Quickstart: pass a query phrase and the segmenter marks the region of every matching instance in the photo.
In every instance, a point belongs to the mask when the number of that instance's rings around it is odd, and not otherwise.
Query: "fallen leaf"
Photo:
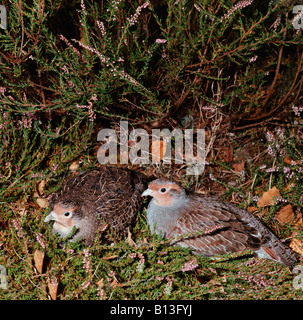
[[[104,280],[102,277],[101,280],[100,280],[96,283],[99,289],[102,289],[104,286]]]
[[[218,154],[218,158],[223,160],[226,163],[230,163],[232,162],[234,157],[234,153],[232,148],[228,146],[221,146]]]
[[[117,258],[118,257],[120,256],[118,255],[109,255],[111,256],[106,256],[102,257],[102,259],[107,260],[112,260]]]
[[[40,273],[38,274],[42,274],[43,264],[45,254],[41,251],[40,250],[36,250],[34,253],[34,260],[35,266],[37,270]]]
[[[36,183],[35,188],[34,197],[40,198],[44,197],[44,192],[46,184],[46,181],[45,180],[41,180]]]
[[[240,163],[236,163],[232,165],[233,168],[235,172],[240,172],[244,170],[245,166],[245,160],[241,161]]]
[[[75,161],[74,163],[73,161],[69,167],[69,170],[74,172],[75,170],[76,172],[79,167],[79,164]]]
[[[303,229],[303,218],[301,213],[298,213],[296,216],[296,217],[293,222],[293,226],[294,228],[299,230],[302,229]]]
[[[281,198],[281,195],[278,189],[275,186],[268,191],[263,194],[257,203],[257,206],[260,207],[264,207],[274,205],[276,202],[276,198]]]
[[[284,192],[289,192],[297,185],[293,183],[291,183],[289,184],[285,187],[283,189]]]
[[[132,235],[130,231],[128,230],[130,229],[127,229],[128,233],[128,235],[125,241],[129,246],[135,247],[136,245],[136,244],[132,239]]]
[[[285,163],[288,164],[293,165],[298,164],[301,162],[299,160],[295,161],[287,157],[285,157],[284,160]]]
[[[36,201],[40,208],[46,208],[48,205],[48,200],[45,198],[37,198]]]
[[[292,220],[294,216],[294,213],[291,204],[288,204],[279,210],[275,216],[276,219],[282,227],[286,223],[290,223]]]
[[[52,299],[52,300],[56,300],[57,296],[57,291],[59,283],[58,283],[57,279],[52,279],[52,281],[50,282],[48,282],[48,287],[50,295]]]
[[[166,152],[166,143],[162,140],[153,140],[151,146],[152,162],[160,162],[163,158]]]
[[[110,286],[114,288],[119,286],[118,282],[116,278],[114,278],[112,282],[111,281]]]
[[[247,210],[249,212],[254,212],[258,210],[258,208],[256,207],[248,207]]]
[[[295,238],[293,238],[290,243],[289,245],[293,250],[301,255],[303,255],[303,241]],[[296,232],[294,232],[293,234],[295,237],[296,233]]]

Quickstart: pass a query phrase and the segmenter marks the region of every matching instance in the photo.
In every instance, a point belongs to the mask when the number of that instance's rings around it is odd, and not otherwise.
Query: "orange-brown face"
[[[159,179],[156,180],[150,183],[149,188],[143,192],[142,196],[146,196],[148,195],[153,197],[155,202],[159,206],[166,207],[171,206],[174,199],[179,197],[180,196],[184,193],[184,189],[177,184],[177,183],[165,180]]]
[[[54,230],[63,236],[67,236],[72,230],[75,225],[75,221],[72,219],[76,209],[73,207],[64,207],[58,203],[56,203],[52,211],[50,213],[44,220],[44,222],[55,221],[53,227]]]

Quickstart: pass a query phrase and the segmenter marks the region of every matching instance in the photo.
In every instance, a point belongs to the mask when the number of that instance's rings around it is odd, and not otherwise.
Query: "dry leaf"
[[[275,186],[268,191],[263,194],[257,203],[257,206],[260,207],[264,207],[274,205],[276,202],[276,198],[281,198],[281,195],[278,189]]]
[[[289,192],[297,185],[293,183],[291,183],[289,184],[285,187],[283,189],[284,192]]]
[[[14,207],[14,212],[18,212],[16,213],[22,217],[26,215],[27,213],[27,206],[25,202],[21,200],[18,200],[18,201],[15,208]]]
[[[295,238],[299,234],[295,231],[293,231],[292,236],[293,237],[294,237],[291,241],[289,246],[296,252],[300,254],[301,255],[303,255],[303,240]],[[301,213],[298,213],[295,218],[292,225],[295,229],[302,230],[303,228],[303,218]]]
[[[35,197],[39,198],[44,197],[44,192],[46,184],[46,181],[44,180],[42,180],[37,182],[35,188],[34,197]]]
[[[36,250],[34,253],[34,260],[35,266],[37,270],[40,274],[42,274],[43,264],[45,254],[41,251],[40,250]]]
[[[132,235],[130,231],[129,230],[128,228],[127,232],[128,230],[128,235],[125,241],[129,246],[135,247],[136,245],[136,244],[132,239]]]
[[[256,207],[248,207],[247,210],[249,212],[254,212],[258,210],[258,208]]]
[[[46,208],[48,205],[48,200],[45,198],[37,198],[36,201],[40,208]]]
[[[118,282],[116,278],[114,278],[112,282],[111,281],[110,286],[114,287],[114,288],[118,286],[119,286]]]
[[[285,157],[284,160],[285,163],[288,164],[292,165],[297,164],[301,163],[300,162],[299,160],[295,161],[287,157]]]
[[[104,280],[102,277],[101,280],[100,280],[96,283],[99,289],[102,289],[104,286]]]
[[[155,162],[160,162],[163,158],[166,152],[166,143],[162,140],[154,140],[156,141],[152,141],[151,147],[152,161]]]
[[[299,229],[303,229],[303,218],[301,213],[298,213],[296,216],[295,221],[294,219],[293,224],[292,226],[296,229],[301,230]]]
[[[115,259],[119,257],[119,255],[109,255],[111,256],[106,256],[102,257],[102,259],[107,260],[111,260]]]
[[[52,300],[56,300],[57,296],[58,283],[57,279],[55,279],[50,282],[48,282],[48,287],[50,295],[52,299]]]
[[[293,250],[301,255],[303,255],[303,244],[302,240],[301,240],[294,238],[293,238],[290,243],[289,245]],[[294,232],[293,235],[294,236],[298,233]]]
[[[285,223],[290,223],[292,220],[294,216],[294,213],[291,204],[288,204],[279,210],[275,217],[281,226],[284,226]]]
[[[74,163],[73,161],[69,167],[69,170],[72,171],[77,171],[78,167],[79,169],[79,164],[75,161]]]
[[[245,166],[245,160],[241,161],[240,163],[236,163],[232,165],[233,168],[235,172],[240,172],[244,170]]]
[[[230,163],[232,162],[234,157],[234,153],[232,148],[228,146],[223,146],[225,145],[221,146],[219,151],[218,158],[223,160],[226,163]]]

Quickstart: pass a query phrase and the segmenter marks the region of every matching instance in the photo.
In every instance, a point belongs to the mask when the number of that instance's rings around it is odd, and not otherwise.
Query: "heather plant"
[[[245,207],[254,205],[264,190],[276,185],[283,195],[280,201],[270,209],[259,210],[257,214],[282,237],[292,237],[293,227],[290,223],[281,228],[274,218],[274,210],[279,209],[286,201],[294,207],[298,217],[302,206],[302,60],[302,30],[294,29],[292,8],[297,1],[223,0],[132,1],[124,0],[102,1],[6,1],[1,3],[7,8],[7,30],[0,29],[0,233],[0,264],[6,267],[8,275],[8,289],[0,291],[1,299],[50,299],[50,285],[58,285],[57,299],[209,299],[302,298],[302,292],[291,287],[293,276],[289,270],[270,261],[253,260],[250,252],[214,260],[204,257],[195,257],[187,250],[171,246],[168,242],[149,233],[143,212],[139,214],[129,242],[117,241],[111,246],[103,244],[98,238],[93,248],[85,248],[83,244],[64,242],[52,236],[42,220],[48,209],[38,206],[33,195],[38,181],[47,181],[45,195],[58,189],[63,178],[72,173],[67,168],[76,160],[82,172],[96,165],[97,132],[102,128],[113,127],[121,120],[127,120],[132,127],[155,128],[206,128],[206,174],[197,180],[184,176],[180,167],[160,165],[154,169],[158,174],[177,176],[187,188],[197,189],[202,181],[224,187],[225,198]],[[228,139],[242,149],[248,135],[247,146],[256,141],[254,156],[237,175],[229,163],[217,158],[216,153]],[[42,272],[37,271],[32,258],[37,249],[45,254]],[[225,181],[233,175],[237,181],[232,185]]]

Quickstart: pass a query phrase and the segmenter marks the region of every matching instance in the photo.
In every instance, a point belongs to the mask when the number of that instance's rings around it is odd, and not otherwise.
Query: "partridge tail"
[[[278,262],[283,264],[291,269],[297,264],[298,260],[298,255],[288,247],[282,243],[279,239],[274,236],[269,242],[262,245],[261,246],[256,252],[257,256],[261,258],[270,259]]]

